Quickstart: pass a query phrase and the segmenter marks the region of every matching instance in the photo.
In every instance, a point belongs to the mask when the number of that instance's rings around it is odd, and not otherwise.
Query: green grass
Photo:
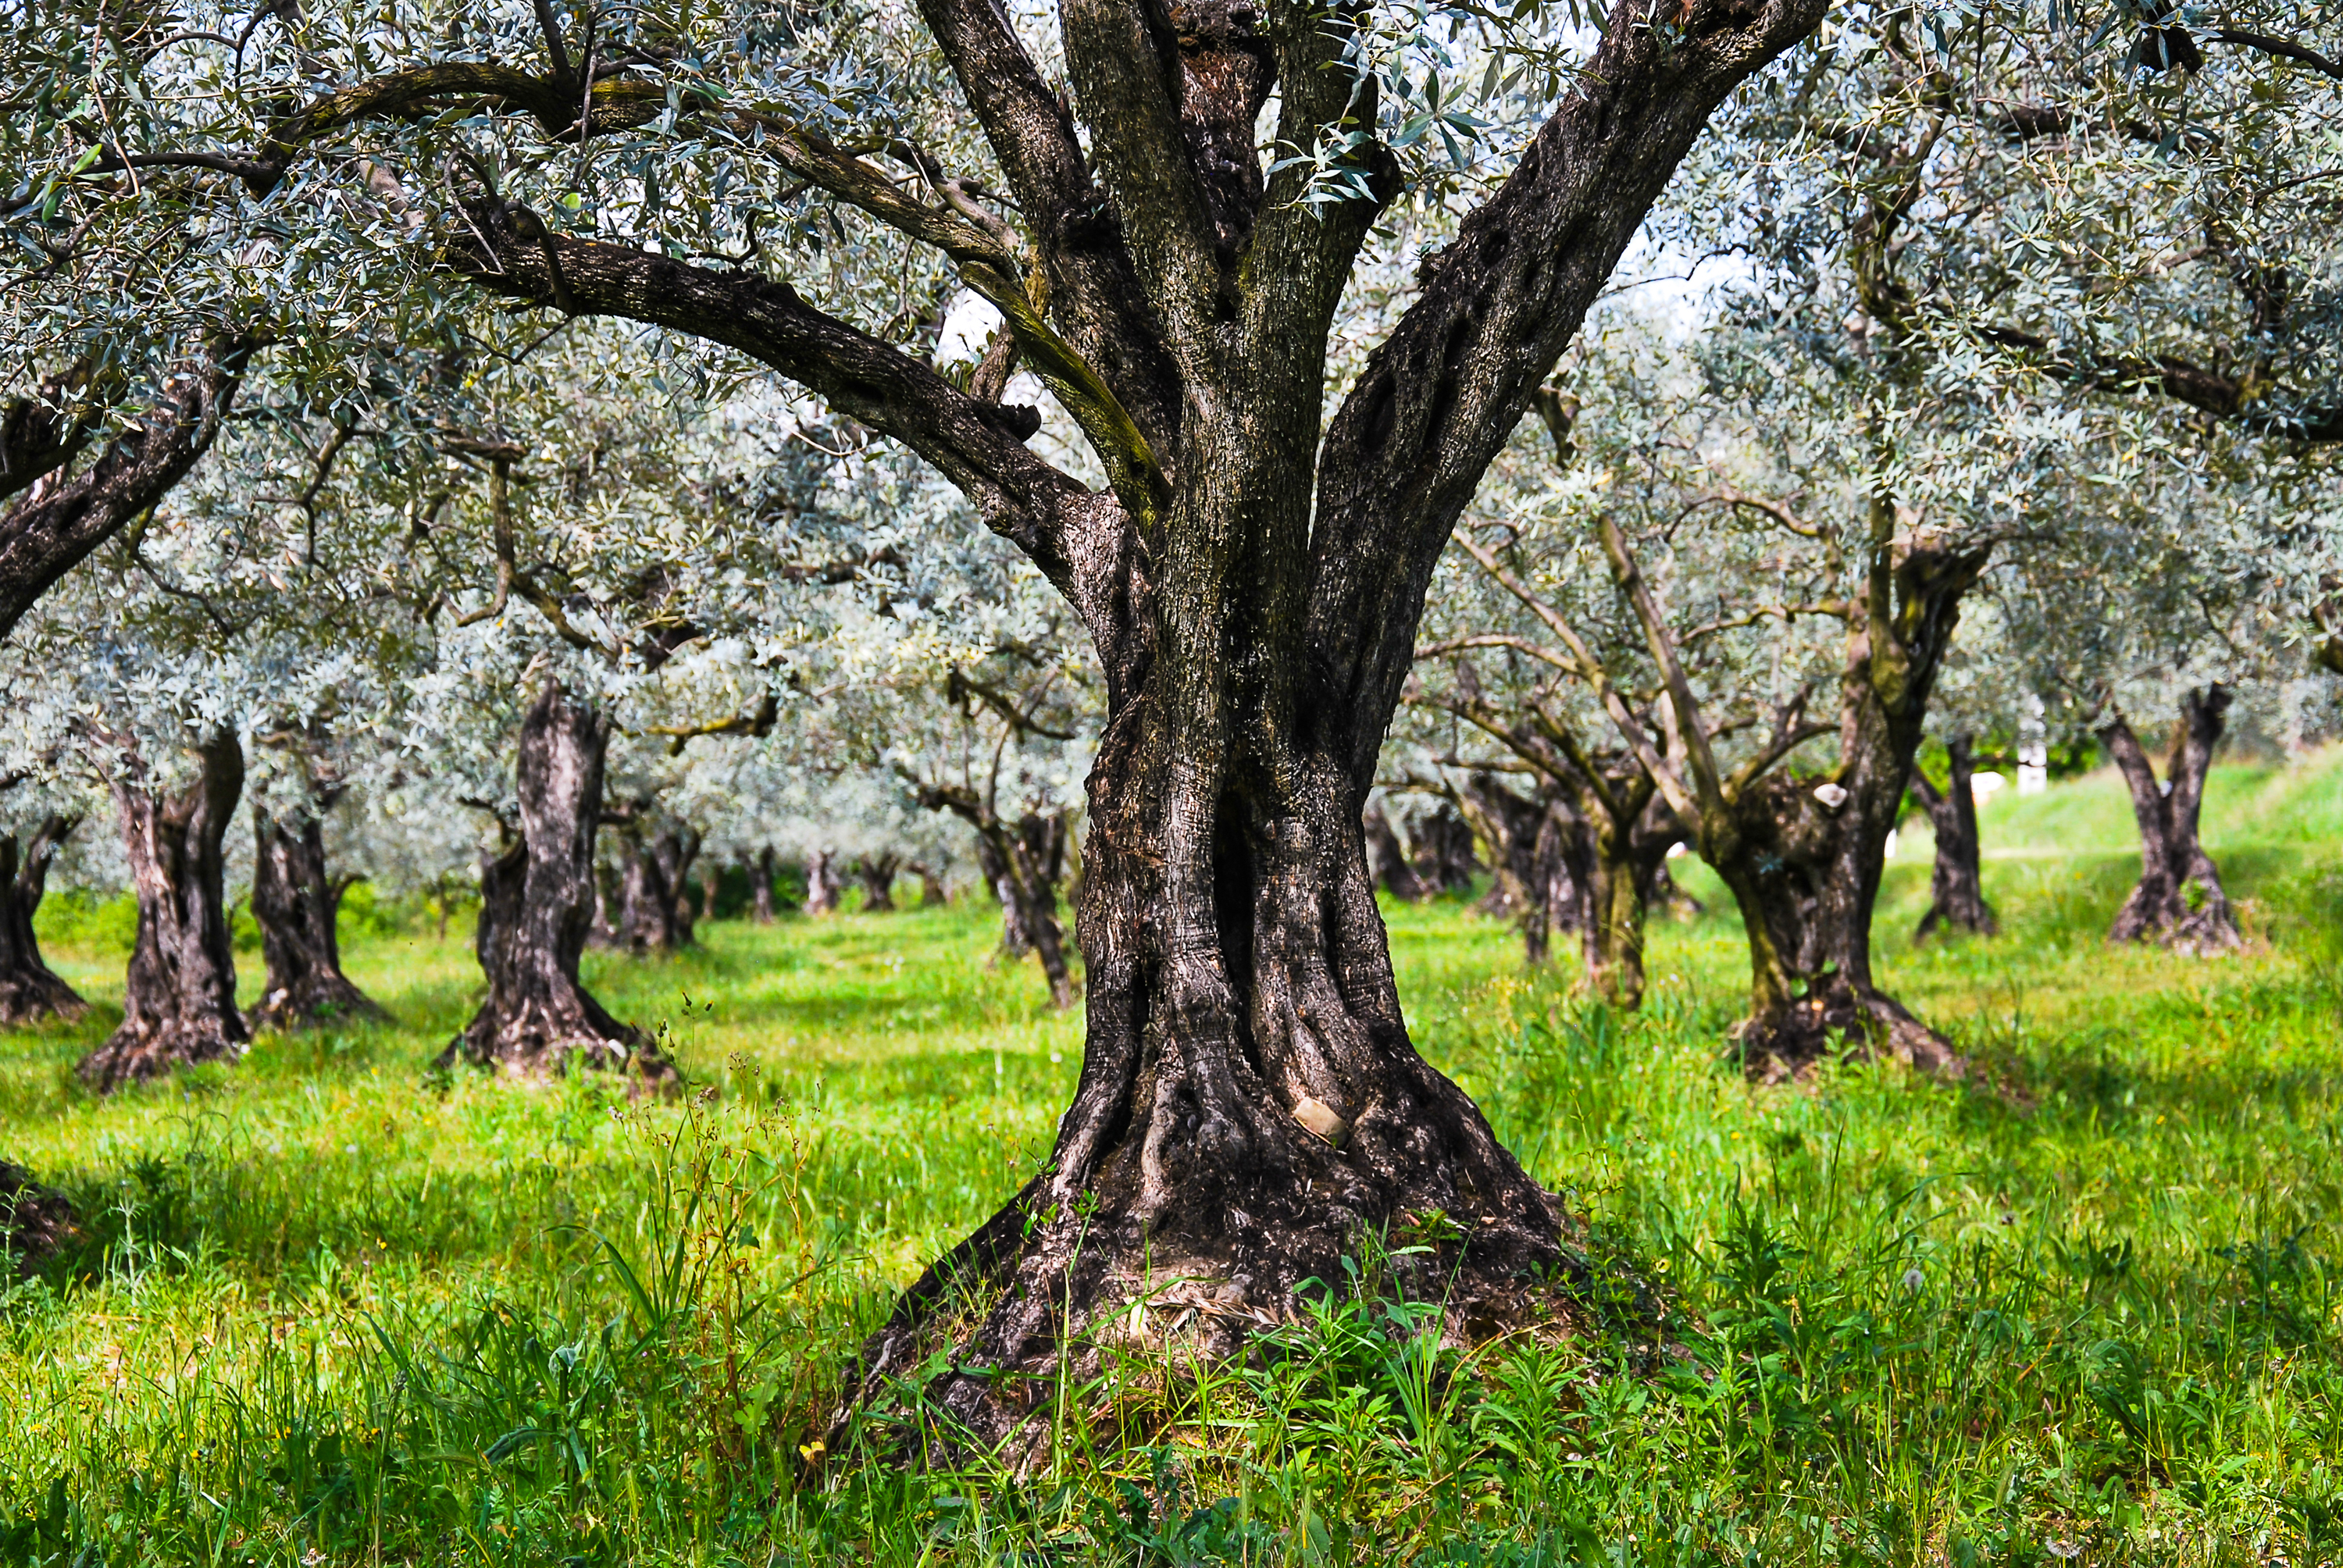
[[[590,959],[588,979],[620,1014],[661,1030],[704,1097],[636,1109],[589,1078],[539,1090],[427,1081],[423,1066],[468,1014],[478,980],[462,937],[354,935],[349,969],[399,1022],[258,1042],[245,1063],[96,1102],[73,1085],[70,1063],[112,1024],[121,957],[96,933],[53,955],[99,1012],[0,1045],[0,1149],[66,1189],[93,1221],[80,1265],[0,1294],[0,1563],[2178,1563],[2343,1562],[2343,989],[2333,756],[2295,773],[2217,775],[2212,840],[2258,935],[2245,954],[2202,962],[2100,942],[2127,880],[2120,799],[2095,779],[1990,809],[1986,879],[2006,934],[1912,952],[1926,861],[1891,867],[1879,930],[1886,981],[1985,1064],[1970,1087],[1851,1068],[1795,1087],[1752,1090],[1720,1062],[1745,961],[1724,911],[1654,932],[1653,1001],[1626,1020],[1574,1004],[1568,972],[1524,975],[1513,935],[1452,903],[1391,914],[1402,987],[1419,1042],[1477,1096],[1501,1134],[1584,1215],[1597,1280],[1574,1332],[1436,1353],[1370,1294],[1292,1324],[1250,1368],[1138,1367],[1069,1395],[1058,1441],[1027,1473],[803,1464],[852,1346],[924,1261],[987,1214],[1041,1159],[1080,1061],[1078,1024],[1047,1012],[1038,970],[988,966],[997,926],[981,909],[706,928],[707,950],[668,961]]]

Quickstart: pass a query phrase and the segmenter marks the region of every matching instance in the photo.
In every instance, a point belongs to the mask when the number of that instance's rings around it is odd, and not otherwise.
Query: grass
[[[0,1563],[2018,1563],[2343,1562],[2343,1045],[2341,773],[2330,755],[2293,772],[2217,775],[2210,838],[2258,937],[2244,955],[2200,962],[2100,942],[2126,880],[2120,796],[2088,779],[1986,812],[1987,888],[2006,934],[1914,952],[1904,940],[1926,900],[1926,859],[1891,866],[1879,931],[1887,982],[1986,1061],[1995,1090],[1848,1068],[1802,1086],[1753,1091],[1719,1064],[1745,970],[1736,930],[1722,912],[1654,931],[1653,1001],[1632,1019],[1579,1007],[1559,972],[1524,975],[1512,935],[1453,903],[1391,911],[1402,989],[1420,1044],[1479,1099],[1501,1134],[1584,1215],[1598,1280],[1575,1338],[1443,1352],[1371,1290],[1318,1305],[1244,1367],[1137,1366],[1068,1396],[1055,1446],[1023,1476],[980,1467],[913,1475],[812,1452],[850,1350],[923,1262],[990,1211],[1042,1155],[1080,1062],[1078,1025],[1047,1012],[1038,971],[989,967],[996,924],[980,909],[706,927],[707,949],[669,961],[590,959],[589,980],[621,1015],[660,1028],[704,1096],[634,1109],[588,1078],[531,1091],[422,1072],[469,1010],[477,977],[460,936],[354,935],[349,968],[399,1022],[259,1041],[245,1063],[96,1102],[74,1087],[69,1064],[111,1025],[121,954],[88,931],[53,956],[100,1009],[85,1024],[12,1034],[0,1048],[0,1149],[68,1190],[93,1221],[84,1258],[0,1296]]]

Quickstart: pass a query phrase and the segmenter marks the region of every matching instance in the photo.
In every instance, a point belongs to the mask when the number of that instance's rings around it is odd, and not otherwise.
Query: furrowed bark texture
[[[138,908],[137,933],[126,972],[124,1021],[114,1034],[76,1065],[83,1081],[101,1092],[205,1062],[239,1060],[250,1037],[235,1001],[235,971],[225,897],[223,843],[245,781],[241,746],[232,730],[206,734],[193,749],[199,769],[194,779],[174,794],[159,791],[134,741],[105,737],[103,767],[115,800]]]
[[[1916,944],[1939,932],[1962,931],[1986,936],[1998,933],[1994,911],[1981,890],[1981,849],[1973,785],[1973,738],[1960,733],[1946,739],[1950,768],[1947,789],[1940,790],[1916,767],[1912,788],[1931,819],[1935,841],[1932,900],[1916,932]]]
[[[1825,779],[1795,779],[1779,771],[1755,781],[1700,828],[1699,849],[1735,896],[1748,938],[1753,972],[1752,1010],[1735,1036],[1750,1073],[1768,1079],[1792,1075],[1833,1051],[1885,1054],[1932,1072],[1956,1077],[1965,1067],[1956,1050],[1874,981],[1869,942],[1887,838],[1900,813],[1935,680],[1957,618],[1960,599],[1983,568],[1983,554],[1953,555],[1914,544],[1892,560],[1884,528],[1875,558],[1869,621],[1850,634],[1842,680],[1838,768]]]
[[[174,370],[155,405],[77,474],[62,466],[84,443],[83,436],[56,432],[44,447],[37,411],[27,413],[19,470],[38,473],[0,518],[0,637],[5,637],[47,588],[137,515],[154,505],[186,476],[215,440],[252,349],[243,339],[215,343],[204,356]]]
[[[1374,1233],[1426,1242],[1396,1264],[1405,1288],[1443,1299],[1458,1338],[1503,1323],[1564,1265],[1563,1217],[1463,1095],[1410,1043],[1368,873],[1362,820],[1383,733],[1409,671],[1429,573],[1463,507],[1704,119],[1732,85],[1813,25],[1815,6],[1691,10],[1692,42],[1664,52],[1624,7],[1582,88],[1534,139],[1515,173],[1425,272],[1424,291],[1322,433],[1325,333],[1373,204],[1347,202],[1314,217],[1295,203],[1297,174],[1263,177],[1243,146],[1273,74],[1284,136],[1308,142],[1353,101],[1322,12],[1201,5],[1174,29],[1111,0],[1065,0],[1067,65],[1135,275],[1160,323],[1178,395],[1123,399],[1177,425],[1142,426],[1162,479],[1116,484],[1128,525],[1105,538],[1068,532],[1066,577],[1106,670],[1109,710],[1091,777],[1079,923],[1088,975],[1085,1064],[1049,1165],[1001,1212],[914,1284],[866,1352],[862,1392],[918,1364],[940,1338],[956,1348],[927,1399],[980,1441],[1002,1439],[1049,1405],[1037,1395],[1065,1362],[1187,1333],[1221,1351],[1290,1310],[1302,1279],[1333,1279]]]
[[[954,1351],[928,1399],[985,1441],[1024,1423],[1041,1380],[1119,1332],[1153,1342],[1166,1328],[1223,1343],[1291,1309],[1301,1279],[1327,1278],[1377,1230],[1431,1238],[1399,1266],[1461,1322],[1481,1320],[1563,1257],[1560,1215],[1461,1094],[1409,1042],[1367,874],[1361,819],[1436,559],[1477,485],[1707,117],[1735,85],[1814,29],[1825,0],[1685,0],[1665,28],[1651,26],[1644,0],[1621,0],[1577,85],[1443,254],[1331,421],[1324,419],[1327,337],[1362,243],[1394,186],[1395,156],[1370,144],[1353,156],[1373,197],[1312,207],[1300,162],[1270,174],[1256,153],[1258,118],[1275,95],[1278,143],[1303,147],[1375,118],[1374,83],[1354,77],[1345,15],[1296,4],[1202,0],[1174,14],[1123,0],[1061,0],[1067,102],[1035,66],[1000,7],[974,0],[921,0],[920,12],[994,152],[1022,236],[987,212],[919,206],[881,174],[790,130],[778,139],[804,177],[952,256],[964,280],[1003,311],[1020,354],[1081,427],[1109,480],[1093,492],[1023,447],[1034,424],[809,305],[779,279],[558,235],[483,196],[447,254],[487,288],[578,312],[617,314],[727,342],[928,457],[1066,596],[1096,645],[1108,686],[1078,903],[1089,1001],[1085,1065],[1047,1171],[911,1288],[867,1352],[863,1390],[923,1362],[939,1334]],[[328,103],[284,134],[335,120]]]
[[[2156,940],[2184,951],[2202,953],[2234,949],[2242,940],[2216,866],[2200,843],[2199,821],[2206,779],[2214,750],[2223,733],[2230,693],[2219,685],[2186,692],[2181,703],[2179,739],[2162,782],[2126,719],[2119,713],[2097,733],[2126,779],[2142,840],[2142,875],[2119,911],[2108,938],[2115,941]]]
[[[543,1078],[578,1065],[627,1073],[638,1089],[663,1090],[679,1080],[650,1038],[615,1019],[584,989],[578,969],[593,916],[594,844],[601,811],[604,764],[612,727],[607,715],[568,698],[558,684],[548,680],[528,711],[520,729],[518,773],[520,832],[514,843],[482,865],[480,913],[476,945],[489,992],[474,1019],[437,1060],[443,1070],[460,1061],[517,1078]]]
[[[17,1025],[49,1017],[78,1019],[87,1011],[87,1003],[46,965],[39,950],[32,921],[44,895],[49,865],[75,824],[74,819],[53,814],[21,846],[16,833],[0,834],[0,1025]]]
[[[256,852],[251,908],[261,935],[267,978],[262,999],[246,1017],[248,1029],[297,1030],[328,1022],[387,1018],[386,1013],[340,970],[336,919],[347,885],[329,878],[321,824],[310,814],[295,825],[255,804]]]

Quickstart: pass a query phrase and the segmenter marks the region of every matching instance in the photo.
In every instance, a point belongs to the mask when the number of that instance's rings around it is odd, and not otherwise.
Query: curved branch
[[[0,637],[5,637],[43,593],[132,518],[154,506],[181,480],[215,440],[256,342],[241,335],[222,337],[169,375],[156,403],[139,421],[111,440],[91,466],[72,477],[31,487],[0,519]]]

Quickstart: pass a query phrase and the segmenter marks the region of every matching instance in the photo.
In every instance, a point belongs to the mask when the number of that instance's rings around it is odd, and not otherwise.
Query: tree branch
[[[1367,363],[1325,433],[1312,553],[1315,576],[1307,618],[1314,688],[1302,699],[1317,711],[1352,715],[1353,768],[1365,778],[1413,655],[1413,638],[1433,564],[1485,471],[1578,327],[1654,200],[1710,116],[1734,86],[1814,30],[1825,0],[1689,0],[1665,38],[1647,24],[1644,0],[1617,0],[1602,42],[1576,87],[1535,135],[1498,191],[1464,220],[1456,241],[1423,266],[1422,294]]]
[[[189,471],[216,437],[256,344],[245,336],[220,337],[168,376],[154,406],[138,422],[111,440],[95,462],[67,481],[30,490],[0,518],[0,638],[4,638],[43,593],[135,517],[156,504]]]

